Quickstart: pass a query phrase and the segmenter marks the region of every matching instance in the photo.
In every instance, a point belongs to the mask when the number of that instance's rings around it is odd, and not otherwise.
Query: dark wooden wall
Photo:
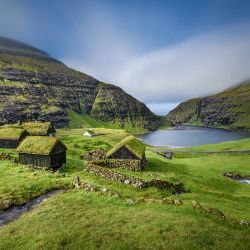
[[[58,154],[50,155],[41,155],[33,154],[19,153],[19,162],[26,165],[30,165],[40,167],[51,168],[55,169],[61,167],[65,162],[66,164],[66,151],[63,152]]]
[[[52,155],[51,158],[51,167],[54,169],[61,167],[65,162],[66,164],[66,151],[63,152],[58,154],[56,154]]]
[[[19,140],[2,139],[1,139],[0,140],[0,148],[17,148],[17,147],[19,144]]]
[[[51,157],[48,155],[39,155],[33,154],[19,153],[19,162],[26,165],[31,165],[39,167],[43,167],[50,168],[51,166]]]
[[[123,147],[121,148],[113,154],[110,156],[108,157],[111,159],[138,159],[135,155],[130,152],[126,147]]]

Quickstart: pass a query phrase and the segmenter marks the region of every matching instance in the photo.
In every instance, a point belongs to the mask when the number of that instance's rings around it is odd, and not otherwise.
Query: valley
[[[161,248],[167,248],[178,249],[183,248],[200,249],[209,247],[215,249],[247,249],[249,245],[249,227],[244,225],[250,220],[250,213],[249,184],[239,183],[222,175],[226,172],[232,172],[239,173],[245,176],[250,176],[249,162],[250,154],[222,154],[224,150],[236,149],[250,150],[250,139],[193,147],[193,151],[204,151],[204,154],[193,154],[177,150],[172,160],[168,160],[154,151],[158,148],[146,146],[146,156],[147,162],[145,168],[142,172],[132,172],[128,170],[116,168],[111,171],[146,180],[166,180],[172,183],[183,183],[186,192],[176,195],[170,188],[160,189],[154,187],[139,189],[126,184],[106,179],[85,171],[86,163],[80,156],[85,152],[95,149],[109,150],[119,141],[131,133],[121,129],[98,128],[92,129],[97,136],[85,138],[82,134],[83,128],[77,129],[58,129],[56,135],[67,147],[67,162],[65,166],[56,171],[50,171],[28,167],[14,161],[17,155],[14,149],[1,149],[1,152],[9,155],[11,160],[1,159],[0,184],[0,195],[2,210],[12,206],[24,204],[29,201],[52,190],[64,190],[52,196],[18,219],[0,228],[0,249],[18,249],[21,243],[23,249],[48,249],[67,248],[76,249],[81,247],[88,248],[107,248],[111,249],[130,248],[144,249]],[[72,183],[77,175],[83,184],[83,188],[76,188]],[[220,154],[207,154],[209,150],[221,152]]]

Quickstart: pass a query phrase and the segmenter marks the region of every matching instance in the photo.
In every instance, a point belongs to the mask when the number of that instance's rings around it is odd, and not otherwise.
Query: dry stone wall
[[[86,171],[105,178],[108,179],[118,182],[133,186],[134,187],[142,189],[142,188],[155,187],[159,188],[160,189],[170,189],[174,191],[172,192],[182,192],[184,191],[183,184],[181,183],[176,183],[178,184],[171,183],[165,180],[159,180],[155,179],[149,180],[145,180],[138,178],[137,178],[130,176],[125,175],[121,173],[113,172],[113,171],[106,168],[101,167],[90,162],[88,162],[85,166]]]

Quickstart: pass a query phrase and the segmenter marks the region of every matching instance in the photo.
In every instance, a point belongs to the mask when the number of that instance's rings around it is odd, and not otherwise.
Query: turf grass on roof
[[[56,145],[59,141],[58,139],[54,137],[44,136],[28,136],[25,140],[21,142],[21,143],[17,149],[17,152],[21,153],[36,154],[45,155],[49,155],[53,150]]]
[[[123,139],[118,143],[109,151],[107,153],[107,157],[109,157],[110,156],[116,152],[124,146],[125,147],[131,152],[136,155],[139,159],[143,159],[145,155],[145,147],[144,143],[139,140],[133,136],[131,135],[129,136],[128,136]]]
[[[51,123],[49,122],[26,122],[22,124],[23,128],[27,130],[27,132],[31,135],[47,135],[49,130],[51,127]]]
[[[24,129],[18,128],[14,128],[8,127],[10,128],[1,128],[0,131],[0,139],[4,139],[19,140],[21,136],[22,136],[25,131]]]

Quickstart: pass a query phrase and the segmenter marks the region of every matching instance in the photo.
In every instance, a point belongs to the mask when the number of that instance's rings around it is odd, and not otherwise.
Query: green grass
[[[1,248],[16,249],[18,245],[23,249],[216,249],[247,249],[247,240],[249,231],[227,223],[222,221],[216,221],[207,216],[201,216],[198,211],[188,208],[184,209],[180,207],[151,205],[144,205],[130,206],[119,200],[86,193],[82,191],[71,191],[71,192],[59,194],[49,200],[31,213],[23,217],[18,221],[0,230],[2,238],[0,244]],[[11,234],[11,240],[8,238]]]
[[[17,205],[22,204],[33,198],[38,196],[52,189],[60,189],[69,186],[70,182],[69,178],[64,178],[60,175],[47,172],[43,170],[38,170],[34,171],[22,165],[17,164],[10,161],[2,160],[0,163],[1,170],[0,168],[0,200],[4,200],[9,202],[10,204]]]
[[[204,154],[200,155],[175,158],[170,161],[156,154],[148,147],[146,151],[147,163],[145,171],[141,172],[130,172],[123,169],[116,170],[126,174],[145,179],[162,179],[174,182],[180,181],[184,183],[185,189],[191,191],[176,197],[184,202],[184,206],[178,206],[162,204],[161,199],[165,197],[176,198],[169,190],[159,190],[155,188],[140,190],[133,187],[102,178],[84,171],[84,163],[80,158],[81,154],[92,149],[102,148],[107,151],[122,139],[129,134],[125,130],[98,128],[93,131],[98,135],[91,138],[82,136],[83,129],[60,129],[57,134],[60,139],[68,147],[66,167],[60,170],[60,174],[37,170],[33,171],[21,165],[16,164],[10,161],[0,161],[0,198],[8,200],[14,204],[22,203],[53,188],[69,187],[73,176],[79,175],[82,181],[101,187],[104,186],[111,190],[120,194],[120,199],[101,194],[77,190],[71,190],[53,196],[33,210],[14,222],[0,228],[0,249],[135,249],[249,249],[250,228],[238,226],[235,222],[241,220],[250,220],[250,208],[249,185],[240,183],[224,177],[222,174],[227,171],[237,172],[246,175],[250,175],[250,154],[240,155],[230,155],[220,154],[210,155]],[[191,207],[191,200],[197,200],[205,207],[218,208],[226,214],[226,221]],[[236,142],[231,142],[231,147],[247,147],[247,142],[243,140]],[[128,205],[126,200],[132,198],[136,201],[136,205]],[[12,156],[17,155],[11,150],[0,150],[6,152],[13,152]],[[210,147],[225,148],[218,144]]]
[[[75,112],[71,110],[67,110],[70,120],[69,125],[70,128],[101,128],[118,129],[122,129],[122,126],[117,122],[106,122],[98,120],[95,119],[87,115],[82,115]],[[130,132],[136,133],[145,132],[146,130],[142,128],[137,127],[133,127],[131,124],[127,123],[125,123],[124,128],[125,129]]]
[[[211,144],[187,148],[187,149],[201,151],[215,151],[220,150],[218,151],[236,150],[250,150],[250,139],[242,139],[244,140],[233,141],[217,143],[218,144]]]

